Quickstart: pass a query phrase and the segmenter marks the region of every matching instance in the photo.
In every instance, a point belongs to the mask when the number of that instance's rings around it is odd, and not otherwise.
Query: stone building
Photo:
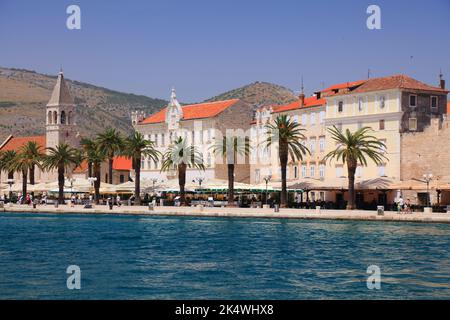
[[[37,136],[15,137],[11,135],[4,140],[0,145],[0,151],[5,151],[12,150],[18,152],[28,141],[35,141],[43,150],[56,147],[58,144],[65,143],[73,147],[78,148],[80,139],[77,129],[76,116],[76,107],[68,86],[64,78],[63,72],[60,72],[57,77],[56,83],[51,95],[50,99],[46,106],[46,111],[45,135]],[[131,167],[131,160],[117,157],[114,160],[114,179],[113,183],[127,182],[129,178]],[[57,172],[44,172],[36,167],[35,178],[35,183],[46,182],[52,182],[57,180]],[[67,175],[88,178],[87,165],[83,164],[80,168],[75,168],[74,172],[67,173]],[[0,172],[0,183],[6,183],[8,176],[5,172]],[[22,177],[21,173],[14,173],[13,179],[17,182],[21,181]],[[107,164],[102,164],[102,177],[107,171]]]
[[[164,153],[172,142],[178,137],[185,138],[189,145],[194,145],[197,151],[202,155],[204,164],[206,168],[205,172],[194,169],[187,169],[187,182],[199,178],[206,178],[227,179],[227,170],[226,161],[214,154],[212,147],[230,130],[241,135],[248,129],[252,116],[251,107],[243,101],[236,99],[203,103],[181,106],[177,99],[175,91],[173,88],[168,106],[160,111],[148,117],[139,111],[132,114],[132,122],[136,131],[140,132],[146,138],[154,142],[157,150]],[[162,159],[156,163],[149,159],[142,159],[142,179],[156,179],[165,181],[169,179],[176,179],[176,171],[161,172]],[[235,182],[250,182],[248,158],[237,163],[235,170]]]

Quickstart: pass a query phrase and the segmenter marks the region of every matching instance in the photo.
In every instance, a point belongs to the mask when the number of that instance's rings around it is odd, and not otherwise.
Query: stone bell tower
[[[54,88],[50,99],[46,107],[46,147],[54,147],[61,143],[65,143],[73,147],[79,147],[79,138],[76,130],[75,107],[74,102],[64,78],[62,70],[58,75],[56,84]]]

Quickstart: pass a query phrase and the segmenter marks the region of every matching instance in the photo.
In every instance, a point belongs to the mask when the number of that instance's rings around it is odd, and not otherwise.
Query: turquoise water
[[[176,217],[152,217],[88,215],[12,214],[4,213],[0,215],[0,299],[191,299],[377,299],[450,298],[450,225],[356,222]],[[368,290],[366,284],[368,265],[378,265],[381,269],[381,290]],[[78,265],[81,269],[81,290],[68,290],[66,268],[70,265]]]

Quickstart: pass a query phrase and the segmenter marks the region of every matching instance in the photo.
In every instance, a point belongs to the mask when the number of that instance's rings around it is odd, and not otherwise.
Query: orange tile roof
[[[20,137],[16,137],[10,136],[6,142],[0,149],[2,151],[10,151],[8,150],[19,151],[27,142],[31,141],[35,141],[41,148],[45,148],[46,146],[46,136],[34,136]]]
[[[118,156],[113,158],[113,170],[121,170],[130,171],[132,168],[132,160],[129,158],[127,158],[122,156]]]
[[[282,112],[293,110],[301,108],[305,108],[324,105],[326,104],[326,99],[322,98],[318,100],[316,96],[310,96],[312,97],[305,98],[303,107],[300,107],[300,100],[295,101],[287,105],[276,106],[272,107],[273,109],[273,113],[277,113]]]
[[[366,82],[368,80],[358,80],[360,81],[348,82],[344,83],[336,84],[325,89],[320,91],[321,92],[325,92],[342,89],[354,87],[362,84]]]
[[[222,101],[210,102],[198,104],[188,105],[182,106],[183,114],[183,120],[188,120],[215,117],[229,107],[233,105],[239,101],[239,99],[231,99]],[[166,110],[168,108],[165,108],[160,111],[143,120],[140,124],[147,124],[165,122]]]
[[[399,74],[386,77],[384,77],[369,79],[355,89],[348,92],[341,93],[337,93],[337,95],[351,93],[361,93],[382,90],[393,89],[397,88],[401,89],[420,90],[438,92],[447,93],[448,91],[439,87],[431,86],[405,75]]]
[[[130,171],[132,168],[132,160],[128,158],[121,156],[115,156],[113,160],[113,170],[122,171]],[[86,160],[84,160],[81,165],[74,170],[74,173],[85,173],[88,169],[88,164]]]
[[[447,114],[449,114],[450,116],[450,100],[447,104]]]
[[[87,171],[88,169],[88,164],[86,160],[83,160],[83,161],[80,166],[79,166],[72,172],[77,173],[83,173]]]

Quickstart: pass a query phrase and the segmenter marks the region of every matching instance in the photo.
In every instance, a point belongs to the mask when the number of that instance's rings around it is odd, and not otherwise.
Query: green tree
[[[13,150],[9,150],[1,153],[0,158],[0,171],[6,171],[7,173],[7,178],[9,179],[13,179],[14,177],[14,171],[10,170],[11,162],[13,162],[17,155],[17,152]]]
[[[228,202],[227,206],[235,206],[234,201],[234,177],[235,165],[237,164],[238,156],[248,156],[250,152],[250,148],[249,141],[246,137],[240,136],[223,136],[216,144],[212,146],[213,151],[216,155],[220,155],[222,158],[226,160],[227,167],[228,183]]]
[[[378,165],[388,160],[384,153],[385,153],[386,145],[374,136],[369,133],[373,130],[369,127],[363,127],[352,133],[348,128],[343,133],[335,126],[327,130],[331,135],[333,140],[337,143],[336,149],[332,150],[324,157],[324,161],[335,159],[337,161],[341,161],[345,164],[347,164],[348,174],[348,179],[349,201],[347,205],[347,209],[351,210],[355,209],[355,198],[356,198],[354,186],[355,180],[355,173],[359,162],[362,166],[367,166],[367,159],[371,160]]]
[[[197,151],[194,146],[188,145],[185,139],[178,137],[169,147],[167,151],[163,156],[163,161],[161,171],[166,171],[177,170],[178,174],[178,178],[180,190],[180,201],[181,205],[185,205],[185,195],[186,173],[187,168],[195,168],[201,170],[205,170],[205,167],[203,163],[201,154]]]
[[[135,172],[135,205],[137,206],[141,205],[140,189],[141,163],[142,157],[146,157],[149,158],[155,162],[157,162],[161,153],[155,149],[153,141],[146,140],[142,134],[138,132],[136,132],[125,139],[124,143],[123,152],[122,154],[126,157],[132,160],[132,165]]]
[[[58,145],[54,148],[47,148],[48,154],[44,157],[43,162],[43,168],[50,171],[53,170],[57,170],[58,176],[58,185],[59,189],[58,204],[64,204],[64,191],[65,173],[69,170],[74,168],[80,164],[80,153],[78,149],[73,148],[68,145],[63,143]]]
[[[100,148],[96,140],[89,139],[84,137],[80,142],[82,149],[82,159],[87,162],[88,166],[88,176],[97,178],[94,182],[94,199],[96,204],[98,204],[100,197],[101,175],[101,167],[102,163],[106,160],[106,154]]]
[[[104,133],[98,135],[96,140],[99,148],[105,153],[108,159],[108,183],[113,184],[113,164],[114,156],[121,154],[123,150],[123,137],[119,132],[112,128],[108,128]]]
[[[42,169],[41,163],[45,154],[42,147],[38,145],[38,143],[34,141],[28,141],[21,150],[20,152],[29,162],[30,167],[29,170],[29,183],[32,185],[36,184],[35,183],[35,168],[37,167],[41,169]]]
[[[303,156],[310,153],[309,149],[300,142],[306,138],[302,132],[303,130],[299,124],[292,120],[286,115],[280,115],[275,119],[274,123],[269,123],[265,126],[267,133],[266,147],[270,147],[274,144],[278,146],[278,153],[281,169],[281,174],[282,186],[280,204],[281,207],[287,207],[287,184],[286,171],[289,155],[294,162],[303,160]]]

